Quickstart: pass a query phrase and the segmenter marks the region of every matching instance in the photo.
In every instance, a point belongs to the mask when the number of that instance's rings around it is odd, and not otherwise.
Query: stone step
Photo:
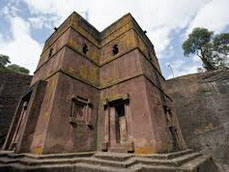
[[[34,156],[28,156],[26,155],[23,157],[18,156],[16,159],[15,156],[10,156],[0,157],[0,166],[8,167],[15,166],[30,168],[35,169],[33,168],[50,167],[61,166],[65,167],[72,166],[78,166],[78,164],[85,164],[85,166],[97,166],[107,168],[111,168],[118,171],[129,169],[130,170],[140,170],[140,171],[146,167],[150,169],[162,167],[165,169],[172,169],[180,166],[202,155],[195,152],[186,153],[182,152],[172,155],[166,156],[167,158],[171,156],[176,158],[166,159],[156,159],[140,156],[136,156],[133,154],[125,154],[109,153],[110,155],[102,153],[98,153],[91,157],[75,157],[63,158],[64,155],[55,156],[51,156],[56,158],[50,158],[50,156],[40,158],[34,158]],[[108,157],[107,160],[103,158]]]
[[[94,155],[95,153],[96,152],[91,152],[75,153],[68,153],[54,154],[50,154],[40,155],[25,153],[18,154],[11,151],[1,151],[0,154],[0,159],[1,157],[18,158],[23,158],[40,159],[46,159],[61,158],[65,159],[77,157],[90,157]]]
[[[191,149],[187,149],[182,151],[181,151],[167,154],[167,155],[166,159],[170,159],[185,155],[191,153],[195,152]]]
[[[152,165],[150,166],[142,164],[138,164],[136,165],[132,167],[131,166],[131,171],[136,172],[180,172],[178,168],[174,167],[158,165],[156,166],[152,166]]]
[[[20,164],[6,165],[4,165],[4,166],[0,164],[0,172],[7,172],[9,171],[14,172],[27,172],[25,171],[31,172],[29,171],[38,172],[78,172],[131,172],[127,169],[119,169],[111,167],[106,167],[98,165],[91,165],[83,163],[80,163],[76,164],[63,164],[47,165],[31,166],[24,166]]]
[[[127,153],[127,151],[125,147],[120,147],[116,146],[118,147],[113,147],[109,148],[110,153],[111,152],[118,153]]]
[[[145,158],[141,157],[137,158],[137,162],[140,163],[147,165],[157,165],[174,166],[179,166],[187,162],[200,156],[202,156],[200,155],[202,154],[194,152],[196,153],[192,153],[185,155],[169,160],[157,159],[153,159]]]
[[[128,159],[134,156],[139,157],[141,157],[153,159],[171,159],[188,154],[192,153],[194,151],[190,149],[186,149],[188,150],[185,150],[177,152],[165,154],[141,154],[119,153],[103,152],[101,152],[94,154],[94,157],[101,159],[111,160],[116,161],[123,161]]]
[[[136,163],[137,163],[135,159],[133,159],[123,162],[110,161],[97,159],[95,158],[82,158],[68,159],[62,160],[58,159],[40,160],[33,160],[25,158],[23,159],[16,159],[12,160],[6,159],[4,160],[0,159],[0,164],[7,164],[5,165],[14,164],[20,164],[24,166],[32,166],[34,167],[42,165],[55,165],[57,164],[62,165],[66,164],[67,166],[68,164],[77,165],[78,163],[82,163],[90,165],[98,165],[106,167],[111,167],[123,169],[127,168],[131,166]]]
[[[136,156],[141,157],[149,158],[154,159],[171,159],[181,156],[192,153],[194,151],[190,149],[186,149],[186,150],[176,152],[164,154],[136,154]]]
[[[41,160],[36,159],[32,159],[27,157],[28,158],[13,158],[15,159],[7,158],[0,158],[0,164],[20,164],[26,166],[34,166],[45,165],[49,165],[62,164],[60,165],[67,164],[74,164],[83,163],[93,165],[98,165],[110,167],[122,168],[126,168],[134,163],[135,163],[134,159],[129,161],[121,162],[105,160],[94,158],[78,158],[60,159],[39,159]]]
[[[55,164],[51,165],[45,164],[34,166],[26,166],[19,164],[9,164],[4,166],[0,165],[0,168],[0,172],[6,171],[17,172],[23,171],[23,172],[32,170],[34,172],[48,171],[63,172],[71,172],[75,171],[86,172],[151,172],[155,171],[170,172],[177,172],[177,168],[175,167],[159,165],[154,166],[154,165],[137,164],[132,166],[128,168],[107,167],[100,164],[99,164],[77,163],[79,164]],[[1,168],[1,167],[5,167],[3,168]]]
[[[133,165],[137,163],[135,158],[133,158],[120,162],[121,161],[116,161],[106,160],[95,158],[91,158],[89,159],[85,159],[84,163],[96,165],[97,164],[98,166],[98,164],[102,166],[112,167],[121,168],[128,168]]]
[[[176,158],[172,160],[176,166],[181,166],[181,165],[186,163],[199,157],[203,155],[198,152],[195,152],[193,153],[182,156]]]
[[[156,159],[152,159],[140,157],[133,157],[129,159],[122,162],[114,161],[110,160],[100,159],[94,157],[90,158],[80,158],[56,159],[58,158],[50,159],[41,159],[39,160],[27,158],[18,158],[14,159],[6,158],[2,158],[0,159],[0,163],[5,164],[10,164],[19,163],[28,166],[35,166],[43,164],[74,164],[81,163],[94,164],[98,164],[103,166],[121,168],[127,168],[135,164],[142,163],[142,164],[151,165],[161,165],[174,166],[178,166],[201,155],[202,154],[196,153],[193,153],[186,155],[170,160]]]
[[[95,154],[94,153],[94,157],[98,158],[99,159],[111,160],[116,161],[124,161],[134,156],[134,154],[118,153],[112,153],[104,152],[100,152]]]
[[[199,171],[202,171],[203,168],[207,169],[207,172],[214,172],[218,171],[218,167],[217,166],[214,162],[212,158],[208,155],[204,155],[200,156],[192,160],[188,161],[188,163],[186,163],[180,166],[181,169],[188,171],[198,171],[199,168]],[[207,167],[206,165],[207,163]]]

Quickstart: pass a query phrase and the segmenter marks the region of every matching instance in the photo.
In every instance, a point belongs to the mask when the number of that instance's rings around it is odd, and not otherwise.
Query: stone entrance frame
[[[134,150],[133,142],[131,141],[129,136],[132,134],[130,134],[131,128],[130,130],[131,125],[130,118],[129,104],[130,98],[129,100],[129,95],[128,93],[114,99],[109,99],[105,100],[103,105],[104,107],[104,115],[105,113],[104,122],[104,142],[102,148],[103,151],[125,152],[133,152]]]
[[[45,90],[46,85],[46,81],[44,81],[40,80],[33,85],[20,99],[19,103],[16,110],[7,135],[6,140],[4,144],[2,149],[7,150],[13,150],[18,153],[25,152],[29,152],[32,141],[33,136],[36,126],[37,121],[39,116],[40,108],[40,106],[42,102]]]

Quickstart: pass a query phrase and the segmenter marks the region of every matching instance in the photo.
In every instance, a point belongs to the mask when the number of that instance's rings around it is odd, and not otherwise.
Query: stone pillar
[[[110,121],[110,142],[111,146],[114,146],[116,143],[117,134],[116,131],[116,116],[115,109],[114,107],[110,107],[110,115],[109,113]]]

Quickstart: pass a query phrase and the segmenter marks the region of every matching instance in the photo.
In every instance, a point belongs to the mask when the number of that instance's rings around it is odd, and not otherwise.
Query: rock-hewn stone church
[[[159,165],[163,164],[168,166],[170,161],[181,165],[179,158],[185,163],[190,160],[197,162],[196,158],[201,158],[203,169],[211,160],[187,149],[172,103],[172,99],[167,95],[164,85],[165,80],[160,69],[153,45],[132,16],[127,14],[100,32],[74,11],[55,31],[46,41],[36,70],[33,77],[30,88],[20,100],[3,148],[8,151],[2,153],[13,154],[12,156],[24,155],[28,152],[30,156],[47,158],[55,154],[54,158],[71,155],[76,157],[87,156],[89,162],[91,157],[100,159],[103,169],[110,157],[116,156],[113,161],[120,158],[127,157],[137,164],[144,164],[144,160],[138,160],[140,157],[151,159],[155,157]],[[192,169],[199,170],[200,163],[193,163]],[[169,156],[177,158],[168,160],[162,158]],[[128,165],[121,167],[128,170]],[[150,160],[146,165],[153,164]]]

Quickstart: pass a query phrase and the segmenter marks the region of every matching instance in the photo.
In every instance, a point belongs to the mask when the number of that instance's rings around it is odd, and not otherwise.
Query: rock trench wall
[[[16,108],[18,102],[21,96],[29,86],[32,77],[27,75],[18,74],[10,71],[2,71],[1,69],[0,74],[0,148],[1,148],[4,142],[7,133]]]
[[[173,98],[175,107],[184,137],[189,147],[196,150],[201,150],[202,153],[211,155],[217,163],[220,168],[222,172],[229,172],[229,70],[221,70],[212,72],[195,74],[187,75],[172,79],[166,81],[166,87],[168,92],[171,96]]]

